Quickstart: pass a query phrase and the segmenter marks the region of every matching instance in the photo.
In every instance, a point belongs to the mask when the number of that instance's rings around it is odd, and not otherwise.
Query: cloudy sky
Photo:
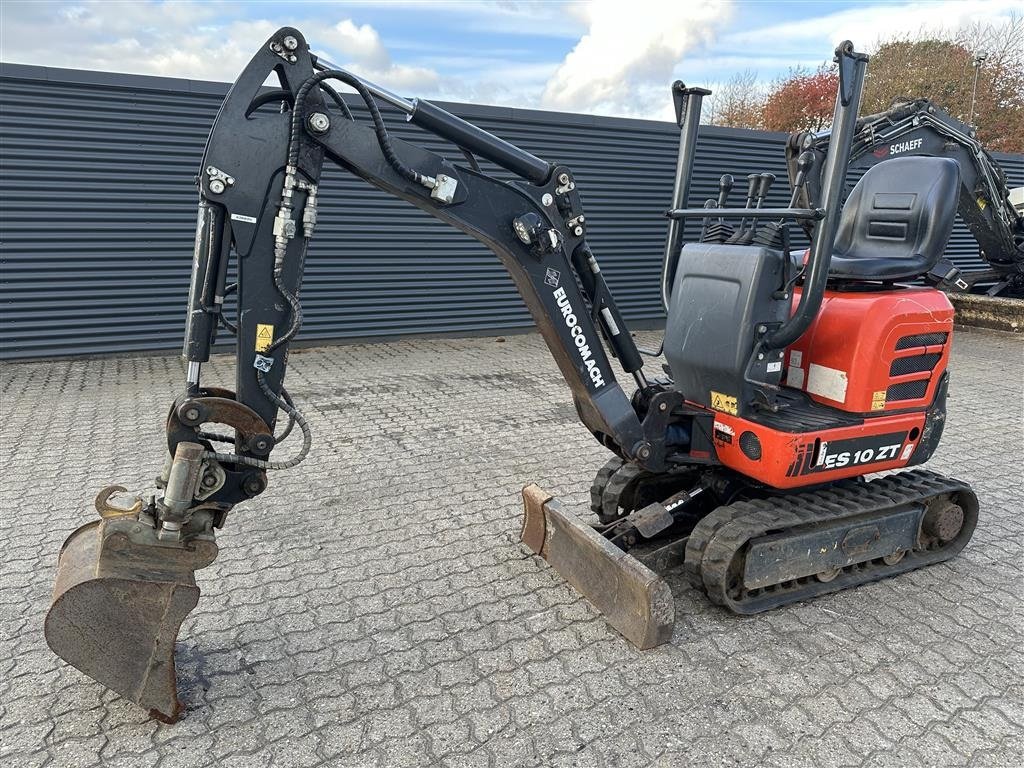
[[[948,0],[908,2],[765,2],[753,0],[604,0],[569,2],[396,0],[392,2],[283,2],[63,0],[58,2],[5,0],[0,5],[0,57],[3,61],[225,81],[231,81],[262,42],[279,26],[296,25],[327,59],[402,93],[430,98],[626,116],[670,118],[668,86],[674,78],[711,87],[738,71],[752,69],[766,82],[796,66],[813,67],[826,58],[839,40],[850,38],[861,48],[869,48],[881,35],[956,27],[973,20],[998,21],[1021,7],[1021,0]]]

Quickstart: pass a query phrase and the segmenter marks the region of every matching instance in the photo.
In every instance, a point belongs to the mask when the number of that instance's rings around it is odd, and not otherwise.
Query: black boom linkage
[[[403,199],[482,242],[497,255],[510,274],[572,392],[581,418],[597,439],[623,457],[658,472],[666,466],[667,411],[683,405],[679,394],[653,391],[638,409],[617,383],[602,339],[643,391],[648,389],[640,356],[586,240],[584,211],[571,169],[543,161],[426,101],[403,99],[312,56],[300,32],[283,27],[255,55],[227,95],[211,131],[198,180],[201,195],[184,355],[188,363],[187,391],[175,404],[167,431],[171,456],[179,443],[198,441],[227,469],[228,480],[208,501],[227,506],[264,490],[266,470],[295,465],[309,451],[309,427],[282,387],[289,344],[302,320],[299,293],[307,247],[315,226],[319,179],[325,157],[382,190]],[[376,102],[404,111],[409,121],[457,145],[472,167],[456,166],[439,155],[389,135]],[[209,358],[219,324],[237,335],[236,393],[201,387],[200,368]],[[371,121],[355,121],[340,98],[328,82],[337,80],[355,89],[365,102]],[[304,447],[289,461],[270,461],[269,453],[296,423],[303,431]],[[216,398],[235,400],[220,423],[236,428],[234,437],[201,431]],[[475,154],[519,175],[520,181],[502,182],[480,171]],[[235,323],[223,316],[224,297],[237,290],[238,315]],[[237,258],[238,284],[225,285],[231,253]],[[275,439],[272,434],[279,411],[288,416],[289,426]],[[281,88],[269,90],[264,84],[275,72]],[[235,421],[249,419],[245,431]],[[217,440],[235,445],[215,447]]]

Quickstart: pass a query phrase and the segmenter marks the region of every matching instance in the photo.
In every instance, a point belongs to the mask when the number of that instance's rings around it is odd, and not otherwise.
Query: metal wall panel
[[[17,358],[170,349],[180,346],[191,259],[196,197],[193,181],[207,133],[226,88],[225,84],[0,64],[0,200],[0,302],[3,324],[0,358]],[[530,320],[506,273],[492,254],[474,240],[331,166],[325,172],[319,225],[311,249],[303,292],[305,319],[301,341],[365,338],[424,333],[497,333],[530,326]],[[573,166],[584,197],[592,244],[627,318],[646,326],[661,322],[658,285],[677,141],[674,124],[466,105],[447,105],[452,111],[542,157]],[[782,134],[704,127],[700,135],[691,201],[695,205],[715,193],[720,173],[733,173],[739,186],[747,172],[769,170],[780,176],[769,203],[787,203]],[[461,162],[458,151],[392,116],[390,130]],[[978,266],[977,246],[959,225],[949,251],[960,266]],[[1024,156],[999,156],[1013,183],[1024,183]],[[358,101],[350,101],[358,116],[365,116]]]

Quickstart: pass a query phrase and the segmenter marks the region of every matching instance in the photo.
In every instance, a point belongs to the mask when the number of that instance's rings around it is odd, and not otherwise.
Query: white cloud
[[[246,20],[238,18],[240,11],[238,4],[184,0],[121,3],[87,0],[63,7],[43,2],[4,2],[0,45],[4,60],[55,66],[233,82],[262,43],[284,24],[316,30],[316,39],[309,42],[321,51],[324,47],[347,54],[340,64],[347,65],[367,78],[378,79],[396,89],[436,86],[439,77],[433,69],[395,64],[376,30],[368,24],[358,25],[349,18],[327,24],[322,20],[301,23],[292,18]]]
[[[637,0],[627,3],[610,0],[595,0],[586,5],[570,7],[586,16],[587,30],[547,83],[542,98],[544,107],[575,111],[592,111],[623,115],[647,116],[665,113],[665,104],[673,71],[685,54],[712,41],[719,27],[731,20],[732,2],[715,0],[699,3],[689,3],[678,0]]]
[[[328,29],[319,29],[314,45],[317,50],[323,52],[328,59],[372,81],[377,81],[391,89],[404,90],[435,89],[440,80],[438,73],[431,68],[400,65],[395,63],[376,30],[368,24],[357,25],[350,19],[344,19]],[[328,54],[335,53],[344,53],[345,59],[339,62]]]
[[[933,33],[955,30],[972,23],[999,23],[1006,20],[1010,12],[1022,10],[1021,0],[943,0],[939,2],[914,2],[899,4],[872,4],[747,31],[724,36],[721,42],[728,47],[760,46],[769,45],[775,53],[804,55],[818,61],[831,58],[831,50],[819,52],[807,48],[808,44],[823,41],[833,46],[844,40],[852,40],[858,50],[869,50],[878,40],[900,34]]]

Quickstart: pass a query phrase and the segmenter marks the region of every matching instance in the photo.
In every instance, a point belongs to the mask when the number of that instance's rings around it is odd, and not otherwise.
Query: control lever
[[[797,157],[797,173],[793,182],[793,190],[790,201],[790,208],[795,207],[797,203],[801,189],[806,184],[807,176],[809,170],[814,161],[814,153],[810,150],[806,150]]]
[[[783,219],[769,223],[758,229],[753,241],[754,243],[786,252],[789,250],[789,240],[788,227]],[[807,176],[809,170],[814,161],[814,153],[807,149],[797,157],[797,173],[793,181],[793,189],[790,200],[791,209],[796,206],[802,187],[806,184]]]
[[[756,200],[754,208],[759,210],[763,205],[769,190],[777,177],[771,173],[765,172],[754,176],[756,179]],[[751,244],[754,240],[757,230],[757,219],[752,217],[749,228],[741,228],[741,233],[735,241],[739,244]]]
[[[754,240],[758,245],[784,252],[790,251],[790,231],[783,218],[776,221],[770,221],[758,230]],[[814,153],[809,150],[804,150],[797,159],[797,174],[793,181],[793,193],[790,197],[790,208],[796,207],[802,188],[807,182],[807,174],[814,162]]]
[[[733,233],[733,227],[726,223],[723,217],[719,216],[716,221],[710,224],[706,229],[701,239],[702,242],[719,243],[726,242]],[[730,192],[734,183],[734,177],[729,174],[725,174],[720,177],[719,184],[719,193],[716,206],[720,209],[725,207]]]
[[[721,209],[725,207],[729,195],[734,183],[733,175],[725,174],[720,177],[719,184],[719,195],[717,201],[717,207]],[[721,222],[721,217],[718,218]]]
[[[711,217],[706,215],[703,220],[702,228],[700,238],[700,242],[708,242],[708,233],[709,233]],[[706,209],[715,209],[716,200],[713,198],[706,199],[703,207]]]
[[[769,172],[765,172],[760,175],[758,189],[756,207],[758,209],[762,207],[769,190],[776,179],[775,175]]]
[[[747,175],[748,185],[747,196],[745,209],[750,209],[756,197],[756,193],[760,179],[760,174],[752,174]],[[739,226],[732,236],[725,241],[731,243],[739,243],[746,228],[747,218],[742,218]]]

